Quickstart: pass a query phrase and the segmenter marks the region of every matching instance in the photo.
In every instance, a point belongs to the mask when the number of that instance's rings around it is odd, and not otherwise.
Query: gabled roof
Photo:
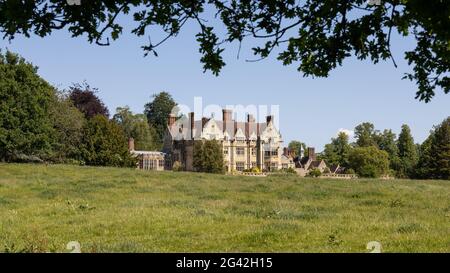
[[[322,160],[313,160],[310,165],[309,167],[312,168],[316,168],[320,166],[320,164],[324,161]]]
[[[251,138],[255,140],[259,136],[265,131],[267,127],[267,123],[255,123],[239,122],[231,121],[226,124],[226,132],[232,141],[240,130],[247,140],[248,139]],[[171,135],[175,140],[182,139],[190,139],[191,135],[190,121],[185,115],[184,117],[176,121],[172,126],[168,126],[168,130]],[[202,120],[196,120],[194,123],[194,139],[198,139],[201,138],[204,127],[207,126],[210,121],[214,121],[220,131],[221,130],[223,132],[224,125],[223,121],[219,120],[208,119],[208,120],[204,125]]]

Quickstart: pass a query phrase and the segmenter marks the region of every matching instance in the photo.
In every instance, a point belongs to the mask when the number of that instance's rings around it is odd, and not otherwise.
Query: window
[[[143,169],[146,170],[152,170],[156,169],[157,165],[157,160],[144,159],[143,162]],[[162,164],[164,164],[163,162],[162,160]]]
[[[236,170],[239,171],[243,171],[245,168],[245,163],[243,162],[236,162]]]
[[[164,167],[164,160],[159,160],[159,167]]]
[[[257,166],[257,162],[252,162],[251,165],[252,163],[252,168],[256,168]]]
[[[271,155],[271,151],[265,151],[264,155],[265,153],[265,157],[270,157]]]
[[[223,155],[228,155],[228,148],[224,148],[223,153],[225,154]]]
[[[245,148],[241,147],[237,147],[236,150],[236,154],[239,155],[244,155],[245,153]]]
[[[256,156],[257,152],[257,149],[255,148],[251,148],[251,150],[252,156]]]
[[[271,163],[270,167],[272,171],[273,170],[277,170],[278,168],[278,164],[276,163]]]
[[[273,150],[272,152],[272,156],[277,156],[278,154],[278,150]]]
[[[284,169],[288,169],[288,164],[282,164],[282,168]]]

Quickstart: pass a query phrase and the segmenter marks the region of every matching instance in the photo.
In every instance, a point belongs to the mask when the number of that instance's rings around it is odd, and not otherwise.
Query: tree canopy
[[[88,120],[83,129],[82,145],[81,149],[81,157],[87,165],[102,166],[129,167],[136,167],[136,159],[130,154],[128,150],[126,137],[121,127],[114,122],[109,120],[104,115],[97,115]]]
[[[102,115],[109,118],[109,111],[100,98],[96,95],[97,89],[95,88],[91,88],[86,82],[82,84],[75,84],[69,88],[69,98],[73,103],[87,118],[91,118],[97,115]]]
[[[28,161],[32,158],[36,158],[37,160],[48,159],[51,155],[54,142],[55,132],[53,128],[52,118],[48,114],[56,98],[55,93],[55,89],[37,74],[37,68],[16,54],[8,51],[4,54],[0,53],[0,161],[19,161],[23,160]]]
[[[193,165],[196,171],[200,172],[215,173],[224,173],[225,170],[224,167],[223,150],[221,145],[218,141],[212,140],[208,140],[202,141],[195,142],[194,147],[193,161]]]
[[[244,40],[252,43],[252,51],[257,60],[266,58],[273,54],[278,54],[276,58],[285,65],[295,65],[298,71],[305,76],[327,77],[332,69],[342,65],[346,58],[353,56],[360,60],[368,59],[374,63],[385,60],[392,60],[394,66],[397,66],[391,48],[395,31],[404,39],[412,38],[416,41],[414,49],[407,49],[402,57],[412,66],[412,71],[406,71],[405,78],[415,82],[417,86],[416,98],[428,102],[440,88],[447,94],[450,90],[450,17],[450,6],[447,0],[383,0],[374,5],[365,0],[306,1],[286,0],[249,0],[245,1],[231,0],[170,1],[154,0],[133,0],[81,1],[81,5],[72,5],[72,1],[50,0],[5,0],[0,3],[0,30],[6,39],[12,39],[19,33],[28,37],[33,34],[44,37],[56,30],[66,29],[74,36],[86,36],[89,42],[104,46],[121,37],[124,27],[118,19],[128,15],[134,19],[135,25],[131,32],[138,36],[149,35],[149,43],[142,46],[146,54],[150,53],[157,55],[157,48],[167,40],[178,35],[189,21],[198,24],[197,40],[204,70],[208,70],[217,76],[225,64],[223,53],[228,43],[239,43],[239,47]],[[165,33],[161,40],[155,41],[151,39],[156,27]],[[213,14],[214,18],[210,19],[207,14]]]
[[[420,153],[420,158],[416,172],[417,178],[436,179],[450,179],[450,117],[447,117],[440,125],[436,126],[427,139],[421,146]]]
[[[300,150],[302,150],[304,154],[305,153],[307,149],[306,144],[300,141],[294,140],[288,144],[288,148],[289,148],[293,157],[297,156],[301,156],[300,154]]]
[[[146,115],[150,126],[156,130],[157,137],[156,142],[161,146],[164,136],[165,131],[167,127],[168,119],[169,115],[177,104],[169,93],[165,92],[161,92],[152,96],[153,100],[145,105],[145,109],[144,112]]]
[[[331,143],[325,145],[325,147],[322,158],[329,164],[334,165],[339,165],[343,167],[349,167],[348,157],[351,150],[351,146],[349,143],[349,136],[344,132],[340,132],[336,138],[332,138]]]
[[[371,177],[375,178],[383,175],[388,174],[389,168],[389,161],[387,152],[379,150],[377,147],[371,146],[366,147],[357,147],[351,150],[349,154],[349,164],[352,169],[355,170],[358,175],[362,177]]]
[[[154,150],[157,144],[155,142],[156,132],[153,128],[149,126],[146,116],[143,114],[133,114],[127,105],[124,107],[119,107],[116,109],[116,113],[113,117],[114,121],[121,126],[127,138],[133,138],[135,142],[135,148],[138,150],[148,150],[146,151]]]
[[[378,132],[375,128],[373,124],[368,122],[364,122],[355,127],[355,133],[356,145],[359,147],[363,147],[376,146],[377,148],[377,138]]]
[[[398,172],[398,176],[403,177],[411,176],[418,161],[416,145],[415,145],[413,137],[412,137],[410,129],[408,125],[404,124],[399,135],[398,142],[398,152],[400,163]]]

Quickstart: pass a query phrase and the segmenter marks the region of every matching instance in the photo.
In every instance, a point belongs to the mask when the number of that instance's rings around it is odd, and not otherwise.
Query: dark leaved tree
[[[109,112],[107,108],[101,100],[96,94],[97,90],[96,88],[92,88],[86,83],[81,84],[75,84],[69,88],[69,99],[73,102],[74,106],[78,108],[85,116],[87,118],[91,118],[97,115],[102,115],[109,118]]]

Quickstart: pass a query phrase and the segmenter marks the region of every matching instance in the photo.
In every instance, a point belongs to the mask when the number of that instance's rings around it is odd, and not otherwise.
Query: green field
[[[168,172],[157,173],[126,169],[84,167],[57,165],[0,164],[0,252],[68,252],[65,248],[68,241],[79,241],[83,252],[368,252],[365,247],[369,241],[378,241],[383,245],[383,252],[450,252],[450,181],[374,180],[356,180],[350,181],[300,178],[295,176],[280,175],[263,178]]]

